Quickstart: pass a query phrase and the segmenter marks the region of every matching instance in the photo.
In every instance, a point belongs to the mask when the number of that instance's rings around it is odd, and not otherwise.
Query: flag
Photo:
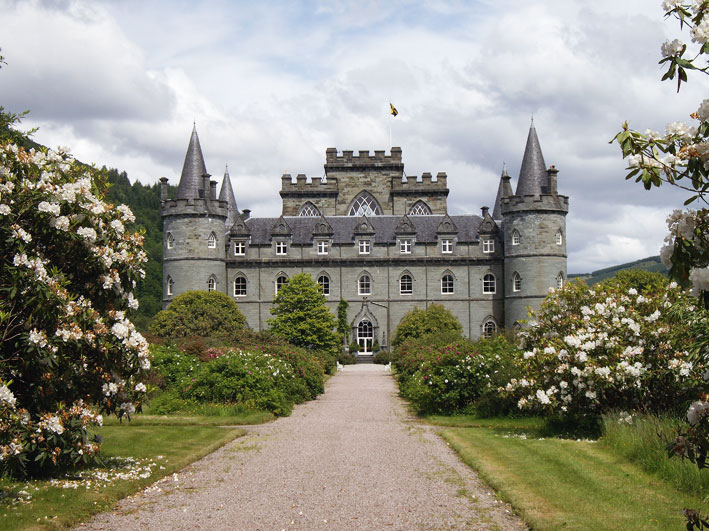
[[[396,108],[390,103],[390,114],[392,114],[395,118],[398,114],[398,112]]]

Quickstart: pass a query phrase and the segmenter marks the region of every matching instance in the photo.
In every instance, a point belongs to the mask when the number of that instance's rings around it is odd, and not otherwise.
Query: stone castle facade
[[[563,285],[566,279],[566,224],[568,197],[557,194],[557,169],[545,165],[535,128],[531,125],[515,193],[509,175],[503,169],[492,213],[484,206],[479,214],[455,215],[447,214],[447,175],[424,173],[419,178],[405,175],[401,148],[393,147],[389,153],[327,149],[324,176],[310,179],[303,175],[281,177],[282,216],[275,218],[251,217],[249,209],[238,210],[228,171],[217,197],[217,183],[207,173],[196,129],[191,136],[175,200],[167,197],[167,178],[162,178],[161,201],[164,243],[163,273],[164,307],[177,295],[188,290],[217,290],[234,297],[252,330],[266,329],[275,292],[294,275],[306,271],[320,284],[334,315],[340,299],[347,300],[353,339],[368,353],[375,340],[385,349],[404,315],[415,307],[424,308],[433,303],[443,304],[459,319],[467,336],[474,338],[517,326],[527,316],[527,306],[537,307],[550,288]]]

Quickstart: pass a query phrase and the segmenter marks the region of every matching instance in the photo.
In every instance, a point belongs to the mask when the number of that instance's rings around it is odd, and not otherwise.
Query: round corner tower
[[[226,293],[226,232],[225,227],[231,206],[228,200],[217,199],[216,191],[217,183],[211,180],[207,172],[195,126],[192,133],[175,199],[167,199],[167,178],[161,178],[161,214],[163,221],[163,308],[167,307],[174,296],[192,290],[218,291]]]
[[[508,176],[503,175],[506,185],[500,203],[504,229],[505,328],[516,329],[528,316],[527,306],[537,310],[550,289],[562,286],[567,280],[566,229],[566,216],[568,212],[568,197],[557,194],[557,171],[554,166],[546,167],[533,123],[529,132],[516,192],[512,195]]]

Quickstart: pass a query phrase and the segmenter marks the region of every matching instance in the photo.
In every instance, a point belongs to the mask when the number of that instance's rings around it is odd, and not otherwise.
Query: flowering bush
[[[87,441],[87,426],[101,422],[93,406],[102,413],[128,416],[139,409],[146,390],[141,378],[150,365],[147,343],[126,317],[126,311],[138,308],[133,292],[136,282],[143,274],[142,266],[146,259],[140,234],[129,233],[124,226],[135,218],[127,207],[110,205],[102,200],[100,174],[74,162],[66,152],[24,150],[12,144],[0,145],[0,339],[0,378],[2,417],[0,423],[0,471],[19,475],[51,472],[55,468],[86,462],[99,451],[97,443]]]
[[[512,380],[501,391],[517,395],[519,409],[531,409],[567,416],[595,415],[613,409],[631,410],[640,407],[656,410],[670,407],[687,398],[702,384],[705,367],[704,361],[691,358],[688,351],[694,341],[686,326],[690,320],[706,319],[706,311],[696,306],[697,301],[673,282],[664,288],[650,287],[641,293],[633,288],[626,290],[609,282],[591,290],[581,283],[569,283],[562,289],[549,294],[520,335],[524,351],[517,360],[522,376]],[[680,307],[686,320],[680,327],[674,316]]]
[[[511,377],[508,371],[512,365],[511,360],[516,348],[507,341],[504,336],[498,336],[492,339],[483,339],[476,342],[467,339],[450,338],[433,339],[430,335],[418,340],[410,340],[402,344],[397,350],[397,373],[401,394],[410,401],[419,413],[452,413],[463,410],[475,405],[484,395],[497,394],[497,388]]]

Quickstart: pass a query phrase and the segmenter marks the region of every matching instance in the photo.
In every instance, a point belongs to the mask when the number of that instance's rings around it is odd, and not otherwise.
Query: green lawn
[[[87,490],[87,480],[77,481],[78,488],[64,488],[49,481],[11,482],[4,479],[0,483],[0,524],[0,529],[36,529],[69,527],[86,519],[91,515],[112,508],[117,500],[137,492],[161,478],[177,471],[245,433],[241,428],[219,426],[253,423],[256,417],[155,417],[136,415],[131,422],[110,422],[97,432],[104,437],[102,453],[109,465],[96,470],[104,474],[126,473],[128,469],[110,469],[116,458],[132,457],[138,461],[129,467],[133,470],[132,479],[115,479],[106,483],[92,480]],[[18,501],[17,494],[20,490],[32,497],[20,495],[25,501]],[[70,487],[74,484],[70,481],[61,482]]]
[[[533,529],[663,529],[684,529],[684,520],[681,512],[684,507],[703,508],[701,497],[677,490],[671,485],[648,473],[607,447],[594,441],[540,437],[540,421],[533,419],[477,419],[466,417],[457,419],[461,424],[476,427],[446,428],[441,434],[467,463],[507,501]],[[455,426],[456,416],[446,420],[432,418],[435,423]]]

